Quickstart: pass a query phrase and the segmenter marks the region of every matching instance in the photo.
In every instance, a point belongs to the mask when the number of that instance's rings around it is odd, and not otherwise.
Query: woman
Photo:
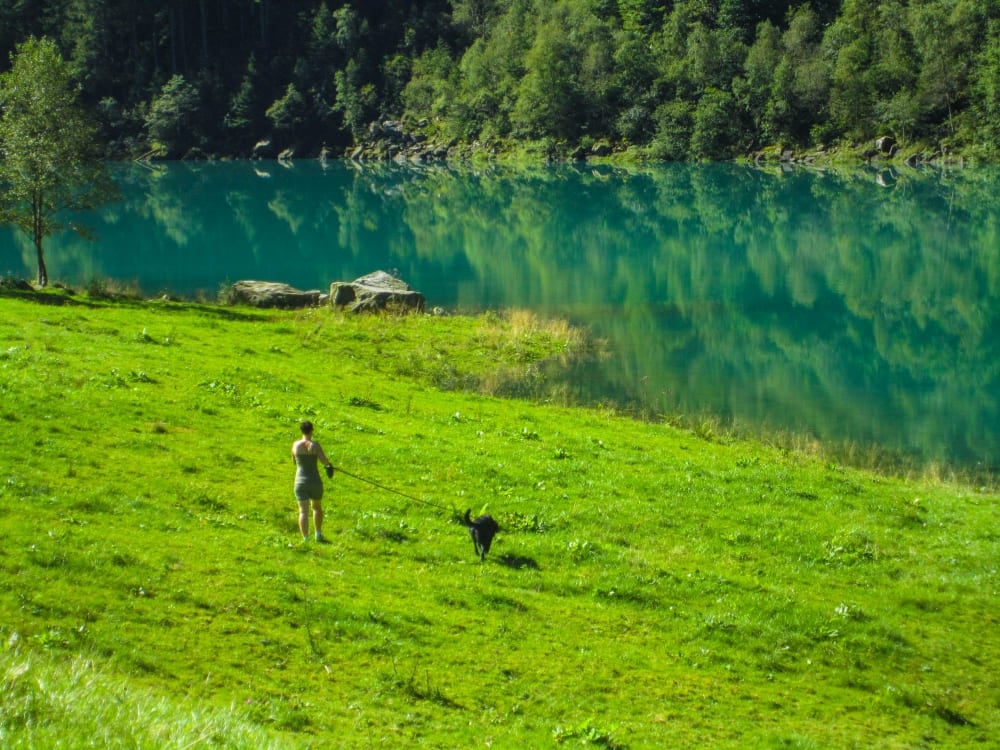
[[[327,542],[322,533],[323,518],[322,499],[324,487],[318,469],[319,462],[324,464],[328,478],[333,476],[334,469],[319,443],[312,439],[313,425],[309,420],[302,422],[300,426],[302,437],[292,445],[291,452],[297,468],[295,477],[294,492],[299,505],[299,528],[305,542],[309,540],[309,507],[311,501],[312,505],[316,542]]]

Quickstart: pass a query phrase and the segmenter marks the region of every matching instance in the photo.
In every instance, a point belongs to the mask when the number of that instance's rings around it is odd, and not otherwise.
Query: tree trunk
[[[181,74],[187,77],[189,74],[190,66],[189,62],[185,6],[183,3],[178,6],[178,18],[177,22],[179,38],[179,44],[181,59]]]
[[[44,237],[43,228],[43,221],[44,199],[41,193],[35,193],[32,198],[32,217],[33,231],[32,233],[37,255],[37,262],[38,266],[37,277],[37,285],[45,289],[48,283],[48,278],[47,269],[44,261],[43,242]]]
[[[173,7],[170,7],[168,11],[169,38],[171,61],[171,75],[178,73],[179,63],[176,14]]]
[[[200,0],[199,4],[200,18],[201,54],[201,64],[203,68],[207,68],[209,57],[208,32],[208,27],[207,12],[205,0]]]
[[[35,241],[37,256],[38,267],[37,278],[37,282],[38,286],[43,288],[47,287],[48,281],[47,269],[44,260],[42,241],[42,237],[36,234]]]
[[[269,47],[270,38],[269,17],[269,9],[267,0],[260,0],[259,7],[261,45],[265,49]]]

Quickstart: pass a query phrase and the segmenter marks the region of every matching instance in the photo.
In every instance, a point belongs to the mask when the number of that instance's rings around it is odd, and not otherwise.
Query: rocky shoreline
[[[404,281],[384,271],[376,271],[349,282],[334,281],[330,286],[328,294],[318,290],[303,291],[284,283],[249,280],[237,281],[229,289],[226,301],[232,304],[244,304],[260,308],[292,309],[317,306],[326,304],[352,312],[377,312],[389,309],[405,312],[423,312],[426,301],[424,295],[413,289]]]
[[[217,302],[226,305],[244,305],[265,309],[298,309],[328,305],[354,313],[391,311],[401,313],[424,312],[426,305],[425,296],[394,275],[384,271],[375,271],[349,282],[337,281],[332,282],[327,293],[318,289],[301,290],[283,282],[248,280],[237,281],[221,292]],[[0,278],[0,292],[38,294],[44,291],[27,280],[13,277]],[[88,295],[114,299],[129,299],[137,296],[126,293],[95,290],[88,290]],[[48,288],[68,297],[74,297],[79,291],[60,283],[53,283]],[[443,310],[437,306],[431,311],[436,315],[443,314]],[[175,301],[169,295],[153,299]]]
[[[326,146],[305,153],[293,146],[282,147],[267,139],[259,141],[253,149],[251,159],[288,161],[300,158],[326,160],[339,158],[358,163],[377,163],[420,164],[502,159],[508,156],[533,154],[545,162],[644,161],[640,151],[620,147],[603,140],[588,146],[551,145],[533,151],[530,145],[510,142],[482,142],[462,143],[455,139],[442,139],[431,134],[428,121],[420,121],[411,128],[398,119],[369,122],[364,138],[338,155]],[[739,162],[811,165],[888,163],[909,166],[932,165],[965,166],[967,159],[961,154],[952,152],[945,146],[930,147],[923,144],[903,144],[891,135],[883,135],[870,142],[835,146],[821,144],[804,148],[792,148],[779,144],[758,149],[735,160]]]
[[[325,144],[306,146],[290,143],[279,143],[269,136],[257,141],[249,151],[241,154],[208,154],[196,147],[182,157],[180,161],[249,160],[274,160],[285,163],[317,159],[322,162],[337,159],[358,163],[375,163],[422,164],[477,161],[534,160],[547,163],[614,162],[642,163],[658,161],[648,157],[643,148],[612,143],[605,139],[586,145],[562,143],[536,143],[505,140],[462,142],[455,138],[443,138],[434,133],[429,121],[423,120],[410,125],[396,118],[369,122],[362,139],[340,151]],[[923,165],[962,166],[975,161],[943,144],[905,143],[886,133],[870,141],[845,144],[790,147],[784,144],[768,145],[728,161],[759,164],[768,163],[811,165],[888,163],[915,167]],[[158,158],[151,151],[135,161],[153,161]]]

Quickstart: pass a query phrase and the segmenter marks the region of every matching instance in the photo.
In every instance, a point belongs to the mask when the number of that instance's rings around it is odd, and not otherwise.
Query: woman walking
[[[310,502],[312,506],[316,542],[327,542],[322,533],[323,517],[322,498],[324,489],[318,467],[321,462],[324,466],[328,477],[333,477],[334,469],[319,443],[312,439],[314,429],[312,423],[306,419],[300,426],[302,437],[293,444],[291,450],[293,460],[296,465],[294,491],[299,507],[298,524],[304,542],[309,540],[309,514]]]

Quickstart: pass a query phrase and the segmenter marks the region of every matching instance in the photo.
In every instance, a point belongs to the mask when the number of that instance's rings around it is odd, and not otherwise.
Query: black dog
[[[501,528],[492,516],[487,514],[478,516],[475,520],[470,518],[471,510],[467,510],[464,517],[464,522],[468,529],[474,544],[475,551],[479,556],[481,561],[485,560],[485,555],[489,552],[494,536]]]

